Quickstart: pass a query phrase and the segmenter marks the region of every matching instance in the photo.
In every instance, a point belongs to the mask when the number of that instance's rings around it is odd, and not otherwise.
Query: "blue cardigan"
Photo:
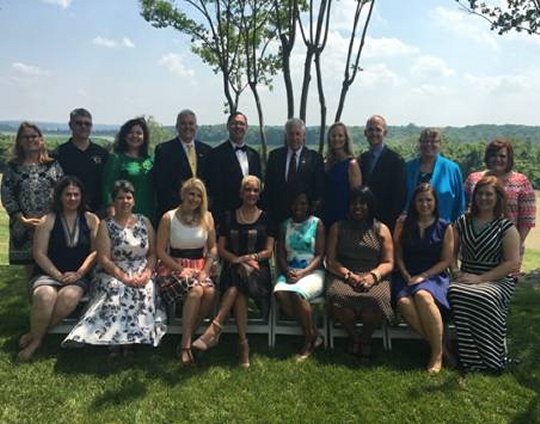
[[[466,203],[465,195],[463,187],[463,178],[459,166],[454,162],[438,154],[435,160],[433,172],[430,183],[434,188],[438,196],[440,217],[448,221],[452,222],[464,212]],[[406,208],[408,208],[413,193],[418,184],[420,163],[420,159],[418,157],[411,160],[406,163],[407,175],[407,187]]]

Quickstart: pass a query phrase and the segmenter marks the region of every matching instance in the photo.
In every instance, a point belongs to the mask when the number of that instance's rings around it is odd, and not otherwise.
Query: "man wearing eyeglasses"
[[[69,126],[72,134],[70,139],[56,148],[51,155],[58,160],[66,175],[72,175],[78,177],[82,182],[86,190],[86,198],[88,208],[101,216],[105,216],[102,201],[102,176],[104,165],[108,156],[108,151],[104,148],[92,142],[90,136],[92,129],[92,117],[89,111],[83,108],[77,108],[70,113],[70,117]]]
[[[386,146],[384,140],[387,134],[386,120],[381,115],[374,115],[368,119],[364,132],[366,138],[369,144],[369,150],[361,154],[359,159],[362,175],[363,184],[368,186],[373,192],[377,200],[377,217],[392,230],[398,217],[402,211],[404,206],[406,189],[406,175],[405,162],[399,154]]]

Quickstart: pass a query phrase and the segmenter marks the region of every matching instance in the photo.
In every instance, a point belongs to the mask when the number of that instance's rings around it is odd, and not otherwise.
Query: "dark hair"
[[[358,186],[360,187],[355,187],[350,190],[349,205],[349,209],[353,202],[358,201],[361,203],[366,205],[368,209],[368,215],[366,219],[370,224],[374,223],[377,210],[377,203],[376,198],[374,194],[371,189],[367,186]]]
[[[435,205],[433,215],[437,221],[439,217],[439,202],[437,194],[434,188],[430,184],[426,183],[422,183],[417,186],[412,195],[405,220],[403,225],[403,229],[400,238],[402,243],[406,241],[410,241],[414,233],[414,228],[418,221],[418,212],[415,203],[416,199],[419,194],[428,192],[431,193],[435,200]]]
[[[77,108],[70,112],[70,122],[72,122],[74,121],[76,117],[83,116],[90,118],[92,121],[92,116],[90,112],[86,109],[82,108]]]
[[[143,133],[143,144],[139,147],[139,151],[138,153],[140,157],[144,157],[148,156],[149,142],[149,131],[148,126],[145,119],[141,117],[129,120],[121,126],[120,130],[115,139],[113,147],[114,152],[126,152],[128,148],[126,137],[133,127],[137,125],[141,126]]]
[[[51,210],[57,214],[63,212],[62,197],[63,193],[65,189],[69,186],[75,186],[79,188],[81,196],[80,199],[80,203],[77,209],[79,213],[86,211],[87,207],[86,202],[86,194],[85,190],[84,185],[80,179],[75,176],[67,175],[62,177],[55,185],[54,190]]]
[[[26,153],[22,145],[22,139],[24,130],[29,128],[37,132],[38,136],[43,139],[42,147],[40,152],[39,161],[40,164],[47,163],[51,162],[53,159],[49,157],[43,137],[43,133],[36,124],[26,121],[20,123],[16,136],[13,151],[13,157],[12,161],[17,164],[21,165],[26,157]]]
[[[493,213],[496,218],[501,218],[506,216],[507,211],[507,207],[506,192],[504,187],[497,177],[493,176],[485,176],[476,183],[471,198],[471,206],[470,211],[468,215],[471,217],[475,217],[478,213],[478,207],[476,201],[476,196],[479,189],[485,186],[490,186],[494,188],[496,194],[497,200]]]
[[[508,140],[500,138],[496,138],[488,143],[486,147],[484,158],[484,163],[489,170],[489,160],[498,153],[501,149],[506,149],[507,155],[507,166],[505,170],[507,172],[511,171],[513,167],[514,163],[514,154],[512,144]]]
[[[289,210],[292,210],[293,205],[298,198],[303,195],[305,195],[309,206],[308,209],[308,214],[309,216],[312,212],[313,202],[313,196],[309,190],[302,186],[295,188],[289,195],[288,200]]]
[[[114,184],[111,193],[113,199],[117,199],[116,198],[120,192],[123,192],[130,193],[135,196],[135,190],[133,185],[130,181],[124,180],[117,180]]]
[[[246,115],[243,113],[239,111],[237,111],[230,114],[227,120],[227,126],[238,116],[243,116],[247,126],[248,121]]]

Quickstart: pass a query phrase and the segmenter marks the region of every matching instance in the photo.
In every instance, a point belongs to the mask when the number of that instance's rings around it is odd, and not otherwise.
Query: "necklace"
[[[68,247],[72,247],[77,244],[78,236],[79,225],[78,224],[77,216],[76,214],[71,230],[67,220],[66,216],[61,212],[60,217],[62,225],[66,239],[66,243]]]
[[[482,231],[491,224],[492,220],[489,220],[482,222],[478,219],[477,218],[473,218],[472,223],[472,225],[474,232],[478,233]]]
[[[253,217],[251,219],[247,219],[244,214],[242,208],[239,208],[238,210],[238,214],[242,222],[247,224],[252,223],[257,219],[257,215],[259,211],[258,207],[254,209]]]

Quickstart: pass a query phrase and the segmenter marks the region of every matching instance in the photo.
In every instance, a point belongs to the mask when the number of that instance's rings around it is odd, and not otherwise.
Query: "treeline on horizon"
[[[484,152],[487,142],[497,137],[508,138],[513,143],[515,160],[514,170],[526,174],[536,190],[540,188],[540,127],[519,125],[474,125],[463,127],[441,127],[443,137],[442,154],[460,165],[464,178],[471,172],[484,169]],[[424,127],[411,124],[405,126],[388,126],[387,143],[407,160],[415,156],[417,151],[419,134]],[[14,138],[17,126],[6,127],[0,124],[0,171],[3,172],[7,163],[12,157]],[[227,130],[225,125],[199,125],[197,138],[212,145],[216,145],[227,139]],[[173,126],[162,126],[149,119],[152,151],[155,145],[174,137],[176,132]],[[44,126],[43,129],[48,147],[51,151],[59,144],[65,142],[69,137],[69,131],[64,129],[51,130]],[[266,130],[268,143],[270,149],[283,145],[284,141],[283,126],[267,126]],[[355,155],[359,154],[367,149],[362,126],[350,126],[349,130],[353,141]],[[97,125],[93,133],[93,140],[111,149],[116,130],[100,130]],[[318,149],[319,127],[306,127],[306,140],[312,149]],[[258,127],[251,126],[246,136],[246,142],[255,148],[260,145]]]

